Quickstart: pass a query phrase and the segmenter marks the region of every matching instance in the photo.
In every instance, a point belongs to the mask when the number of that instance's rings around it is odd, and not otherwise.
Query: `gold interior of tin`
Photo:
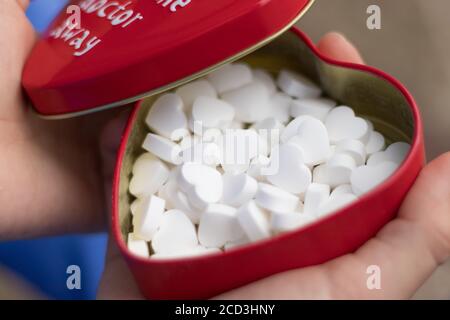
[[[371,120],[374,124],[376,130],[380,132],[385,136],[387,144],[398,141],[412,142],[414,130],[414,119],[406,98],[388,81],[368,73],[326,64],[314,55],[306,45],[293,33],[287,32],[268,45],[241,59],[254,67],[263,68],[275,74],[284,68],[294,70],[305,75],[322,86],[326,95],[344,105],[351,106],[357,114]],[[145,99],[137,115],[137,120],[132,129],[127,145],[120,174],[119,217],[122,235],[125,240],[131,229],[131,216],[129,205],[133,200],[133,196],[129,194],[128,189],[133,164],[137,157],[144,152],[141,146],[148,131],[145,120],[148,111],[159,94]]]

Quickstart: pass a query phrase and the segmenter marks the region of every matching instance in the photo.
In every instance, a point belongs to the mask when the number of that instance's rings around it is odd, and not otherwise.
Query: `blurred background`
[[[420,106],[425,126],[425,135],[428,159],[430,160],[450,149],[450,108],[447,101],[450,101],[450,63],[448,59],[450,51],[450,21],[447,16],[450,11],[450,0],[317,0],[312,8],[301,20],[298,26],[316,41],[328,31],[335,30],[344,33],[360,50],[367,63],[388,72],[397,78],[410,89]],[[0,299],[6,293],[15,297],[34,296],[42,296],[61,299],[93,299],[102,269],[106,240],[106,234],[73,236],[0,244],[0,265],[5,266],[0,271]],[[450,261],[439,268],[417,293],[414,298],[450,299]],[[32,0],[28,15],[38,31],[43,30],[50,20],[65,4],[66,0]],[[68,290],[66,286],[66,267],[72,264],[80,265],[82,272],[82,290]],[[368,6],[376,4],[381,8],[381,30],[369,30],[366,25]],[[12,277],[11,270],[17,275]]]

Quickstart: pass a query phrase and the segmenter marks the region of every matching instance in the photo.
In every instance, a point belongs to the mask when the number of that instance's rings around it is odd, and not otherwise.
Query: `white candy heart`
[[[282,70],[279,74],[277,81],[279,87],[286,93],[293,97],[300,98],[316,98],[321,95],[322,91],[317,85],[310,80],[303,76],[297,73],[287,70]]]
[[[258,188],[258,184],[256,180],[247,174],[244,173],[240,174],[235,174],[225,173],[223,176],[223,182],[224,186],[223,195],[222,199],[223,203],[233,206],[239,207],[250,200],[254,197],[256,193]]]
[[[322,122],[316,119],[305,119],[298,128],[297,135],[290,139],[289,142],[298,145],[303,150],[304,162],[309,166],[313,166],[325,162],[328,158],[331,152],[327,129]]]
[[[189,134],[187,123],[187,118],[183,110],[184,106],[182,99],[177,94],[166,94],[162,96],[154,103],[147,116],[146,122],[150,129],[156,133],[174,141],[178,141]]]
[[[361,166],[361,165],[365,164],[367,155],[366,152],[366,147],[362,142],[358,140],[346,139],[347,140],[342,140],[337,143],[334,153],[345,153],[351,156],[352,156],[355,161],[357,166]]]
[[[220,128],[228,126],[233,120],[235,115],[235,111],[233,107],[229,104],[216,98],[209,97],[203,96],[199,96],[194,102],[192,110],[192,117],[194,121],[201,123],[204,128]]]
[[[169,170],[165,164],[150,153],[145,153],[137,159],[133,168],[133,176],[129,185],[129,190],[131,194],[139,198],[153,194],[166,182],[169,176]]]
[[[177,179],[171,179],[159,190],[158,196],[166,200],[166,209],[178,209],[184,212],[188,217],[194,224],[198,224],[202,215],[202,211],[195,208],[191,205],[185,193],[177,188]]]
[[[251,68],[247,64],[241,63],[234,64],[228,64],[213,72],[208,75],[208,79],[220,94],[233,90],[240,88],[252,82],[253,78],[253,74]]]
[[[221,163],[222,159],[222,151],[220,147],[215,143],[204,143],[200,142],[194,144],[190,147],[182,151],[182,156],[184,163],[195,163],[202,164],[215,167]]]
[[[281,134],[281,142],[284,143],[288,142],[291,138],[297,135],[300,125],[306,120],[314,120],[316,119],[310,116],[299,116],[290,122],[286,127]]]
[[[350,184],[342,184],[344,185],[337,186],[331,193],[330,197],[331,197],[344,194],[353,194],[353,192],[352,188]]]
[[[297,99],[293,100],[290,109],[290,115],[295,118],[304,115],[308,115],[313,117],[321,121],[324,121],[329,112],[337,105],[335,101],[329,99],[323,98],[317,99]]]
[[[142,199],[137,198],[131,203],[130,207],[130,211],[133,216],[137,215],[139,213],[141,202],[142,204]]]
[[[383,149],[385,145],[385,141],[384,136],[380,133],[376,131],[372,131],[368,142],[366,146],[366,153],[369,155],[379,152]]]
[[[265,85],[270,95],[275,94],[275,93],[277,89],[275,81],[271,74],[265,70],[261,69],[257,69],[253,70],[253,76],[255,81],[258,81]]]
[[[191,163],[186,163],[181,166],[178,178],[180,188],[185,192],[188,197],[190,203],[196,208],[203,211],[209,204],[217,203],[222,198],[223,192],[223,182],[221,174],[215,169],[211,167],[199,164]]]
[[[270,237],[270,227],[268,219],[268,214],[264,211],[259,208],[254,201],[250,201],[238,209],[237,214],[238,221],[241,227],[244,231],[248,238],[252,241],[256,241],[264,239]]]
[[[259,156],[253,159],[246,173],[258,181],[265,181],[267,177],[265,173],[266,173],[270,165],[270,158],[260,155]]]
[[[325,216],[333,213],[356,201],[357,201],[358,197],[353,194],[339,194],[341,195],[336,195],[332,197],[321,206],[320,206],[318,210],[319,212],[319,216]]]
[[[221,253],[222,252],[220,249],[216,248],[206,248],[200,245],[199,245],[192,248],[185,249],[181,251],[166,253],[157,253],[151,256],[152,259],[161,260],[169,259],[184,258],[191,258],[200,257],[206,255]]]
[[[315,216],[308,214],[296,212],[286,213],[271,212],[271,217],[270,224],[272,229],[276,232],[286,232],[300,228],[308,225],[314,222]]]
[[[185,109],[186,112],[190,112],[195,100],[200,96],[213,98],[217,98],[217,93],[215,89],[208,80],[203,79],[191,82],[177,89],[176,92],[182,99],[184,103]]]
[[[273,184],[289,192],[296,194],[300,194],[306,191],[307,188],[311,182],[312,176],[310,169],[304,164],[304,154],[301,148],[295,144],[289,143],[276,147],[272,150],[271,157],[271,165],[270,167],[273,174],[267,175],[267,180]]]
[[[333,188],[339,185],[344,184],[348,184],[350,181],[350,177],[353,171],[356,167],[356,163],[353,157],[347,154],[343,153],[339,153],[334,155],[327,161],[326,166],[327,183]]]
[[[158,230],[155,234],[151,243],[154,252],[158,254],[168,254],[190,250],[198,246],[198,241],[195,227],[188,217],[180,210],[170,210],[164,214]]]
[[[236,120],[247,123],[252,123],[264,120],[271,115],[271,108],[269,91],[267,89],[261,82],[253,82],[245,86],[226,93],[222,95],[222,99],[227,102],[235,108],[236,116]]]
[[[352,172],[350,180],[351,182],[353,192],[358,196],[366,193],[377,187],[394,173],[398,167],[398,164],[393,162],[383,162],[376,165],[368,166],[370,165],[359,167]]]
[[[200,244],[206,247],[213,247],[218,248],[223,247],[226,243],[236,241],[243,237],[244,233],[239,224],[237,217],[237,210],[236,208],[220,204],[214,204],[207,207],[201,218],[198,231],[198,235]]]
[[[229,243],[225,244],[224,249],[225,251],[233,249],[247,244],[251,242],[251,241],[245,234],[243,237],[237,240],[232,242],[227,242]]]
[[[137,237],[132,233],[128,234],[127,244],[128,250],[133,254],[140,257],[147,258],[149,257],[149,250],[148,245],[146,241]]]
[[[383,162],[393,162],[398,165],[402,164],[408,153],[410,149],[410,145],[406,143],[402,142],[392,143],[383,153],[383,151],[372,154],[367,161],[367,165],[371,166],[379,164]]]
[[[288,192],[284,190],[268,184],[264,183],[259,183],[258,190],[256,194],[255,201],[259,206],[270,211],[279,212],[294,212],[299,205],[299,198]]]
[[[142,200],[142,202],[140,205],[139,212],[133,218],[133,224],[135,229],[135,233],[138,237],[147,241],[151,241],[154,235],[159,227],[162,220],[165,209],[165,200],[153,195]]]
[[[326,118],[325,123],[326,127],[327,127],[331,143],[335,144],[341,140],[350,139],[354,139],[359,140],[365,144],[368,140],[370,132],[367,122],[363,119],[359,117],[356,117],[354,111],[350,108],[346,106],[341,106],[332,109]]]
[[[270,99],[270,102],[273,115],[275,118],[284,124],[289,121],[290,117],[290,107],[292,102],[292,98],[288,95],[284,93],[280,92],[276,92]]]
[[[142,146],[145,150],[153,154],[163,160],[169,163],[177,165],[182,163],[181,151],[182,151],[179,145],[161,136],[149,133],[146,137]]]
[[[316,215],[320,206],[328,200],[330,196],[330,185],[313,183],[307,189],[305,194],[304,209],[304,213],[311,215]]]

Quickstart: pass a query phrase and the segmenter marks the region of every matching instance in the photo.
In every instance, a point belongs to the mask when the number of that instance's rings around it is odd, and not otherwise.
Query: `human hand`
[[[401,207],[398,217],[383,228],[377,235],[354,253],[343,256],[321,265],[289,271],[275,275],[221,295],[216,299],[398,299],[410,298],[440,263],[444,262],[450,254],[450,152],[431,162],[421,173]],[[103,278],[99,290],[98,297],[104,299],[143,299],[131,275],[116,246],[110,241]],[[341,35],[334,32],[324,36],[318,45],[319,51],[333,59],[356,63],[363,63],[360,53]],[[381,290],[369,290],[366,285],[367,277],[366,270],[369,265],[378,265],[381,269]]]
[[[6,240],[56,234],[94,231],[106,226],[106,211],[103,184],[111,179],[103,177],[101,168],[112,171],[115,160],[110,158],[101,164],[101,149],[99,145],[99,139],[102,128],[118,111],[90,115],[86,117],[59,121],[47,121],[39,119],[26,104],[21,87],[21,77],[24,64],[36,40],[36,35],[24,12],[29,0],[0,0],[0,30],[4,30],[0,36],[0,95],[2,99],[0,109],[0,201],[2,208],[0,215],[0,240]],[[118,144],[119,136],[114,143]]]

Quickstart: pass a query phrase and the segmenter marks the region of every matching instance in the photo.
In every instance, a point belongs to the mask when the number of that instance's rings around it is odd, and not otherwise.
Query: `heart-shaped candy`
[[[253,70],[253,76],[255,81],[258,81],[265,85],[270,95],[272,95],[276,93],[277,89],[275,81],[271,74],[267,71],[263,69],[257,69]]]
[[[385,140],[384,136],[380,133],[376,131],[372,131],[369,138],[368,142],[366,146],[366,153],[369,155],[379,152],[385,147]]]
[[[314,216],[309,214],[297,212],[285,213],[272,212],[271,217],[270,224],[272,229],[276,232],[285,232],[297,229],[301,227],[305,226],[314,222],[315,218]]]
[[[208,80],[203,79],[191,82],[177,89],[176,93],[183,99],[185,112],[190,112],[195,100],[200,96],[215,98],[217,98],[218,95],[215,89]]]
[[[264,183],[259,183],[257,193],[255,199],[256,204],[265,209],[274,212],[294,212],[299,205],[299,198],[296,196],[284,190],[272,185]]]
[[[220,94],[233,90],[237,89],[252,82],[253,78],[253,74],[251,68],[247,64],[241,63],[235,63],[226,65],[208,75],[208,79]]]
[[[247,174],[243,173],[239,174],[225,173],[223,176],[223,182],[224,186],[223,195],[222,199],[223,203],[233,206],[239,207],[253,198],[257,191],[258,187],[258,183],[254,178]]]
[[[210,204],[217,203],[222,198],[223,192],[223,181],[220,172],[213,168],[205,165],[194,163],[186,163],[181,166],[177,179],[180,189],[184,191],[188,197],[191,204],[198,209],[203,210]]]
[[[139,198],[153,194],[166,182],[169,176],[169,170],[165,164],[150,153],[143,153],[136,161],[133,167],[133,176],[129,185],[129,190],[131,194]]]
[[[334,153],[345,153],[351,156],[355,161],[357,166],[361,166],[361,165],[365,164],[367,155],[366,152],[366,145],[365,145],[359,140],[350,139],[346,139],[338,142],[335,149]]]
[[[328,200],[330,196],[330,186],[325,184],[312,183],[307,189],[305,194],[304,209],[304,213],[311,215],[316,215],[320,206]]]
[[[234,90],[229,91],[222,95],[222,99],[230,104],[235,108],[236,114],[236,120],[247,123],[252,123],[262,121],[271,115],[270,95],[265,85],[260,82],[252,82],[252,83]]]
[[[288,70],[282,70],[279,74],[277,81],[279,87],[286,93],[293,97],[300,98],[316,98],[320,96],[322,92],[321,88],[314,83],[310,80],[303,76],[295,72]]]
[[[194,225],[186,215],[181,210],[170,210],[163,215],[158,231],[155,234],[151,243],[154,252],[160,254],[167,254],[185,251],[187,251],[198,246],[198,242],[196,230]]]
[[[410,149],[410,145],[406,143],[402,142],[398,142],[390,145],[385,151],[381,151],[373,154],[368,158],[367,165],[371,166],[379,164],[383,162],[393,162],[399,165],[403,162]]]
[[[319,216],[325,216],[333,213],[354,202],[359,198],[353,194],[350,193],[346,194],[341,194],[331,197],[324,203],[320,206],[318,210]]]
[[[318,119],[319,120],[324,121],[329,112],[336,106],[336,102],[330,99],[322,98],[316,99],[295,99],[292,103],[290,109],[290,113],[293,118],[304,115],[308,115]]]
[[[317,165],[326,161],[331,153],[330,147],[330,143],[327,130],[323,123],[316,119],[305,119],[298,128],[297,135],[290,139],[289,142],[296,144],[303,150],[304,162],[309,166]]]
[[[133,218],[133,223],[135,230],[134,229],[135,234],[139,236],[139,238],[143,239],[147,241],[151,241],[153,237],[160,225],[165,209],[165,200],[154,195],[142,199],[140,204],[138,212]]]
[[[227,243],[236,241],[243,237],[244,233],[239,224],[237,218],[237,209],[223,204],[214,204],[207,207],[201,218],[198,231],[198,235],[200,244],[206,247],[211,247],[218,248],[222,247]]]
[[[376,165],[369,166],[371,165],[363,166],[359,167],[354,170],[351,175],[350,180],[353,192],[358,196],[366,193],[370,191],[379,185],[389,177],[393,174],[398,167],[398,164],[393,162],[383,162]]]
[[[154,104],[147,116],[146,122],[150,129],[162,136],[173,141],[177,141],[189,134],[187,123],[187,118],[184,112],[184,105],[181,97],[175,94],[164,94]]]
[[[195,101],[193,105],[192,112],[192,117],[194,122],[198,122],[205,128],[221,128],[229,125],[233,120],[235,115],[235,111],[233,107],[229,104],[216,98],[209,97],[203,96],[199,96]]]
[[[342,106],[332,109],[326,118],[325,123],[328,130],[329,136],[331,143],[335,144],[341,140],[350,139],[354,139],[359,140],[365,144],[368,140],[370,134],[369,127],[366,121],[362,118],[356,117],[354,111],[350,108],[346,106]]]
[[[260,208],[256,205],[255,201],[252,200],[247,203],[239,208],[237,212],[237,216],[239,224],[248,238],[252,241],[256,241],[264,239],[270,237],[270,225],[268,219],[268,213]]]
[[[267,180],[273,184],[289,192],[296,194],[300,194],[306,191],[307,187],[311,184],[312,176],[310,169],[304,164],[304,154],[302,149],[298,145],[291,143],[287,143],[276,147],[272,150],[271,157],[271,163],[270,168],[265,172],[269,172],[272,170],[271,174],[267,174]]]

